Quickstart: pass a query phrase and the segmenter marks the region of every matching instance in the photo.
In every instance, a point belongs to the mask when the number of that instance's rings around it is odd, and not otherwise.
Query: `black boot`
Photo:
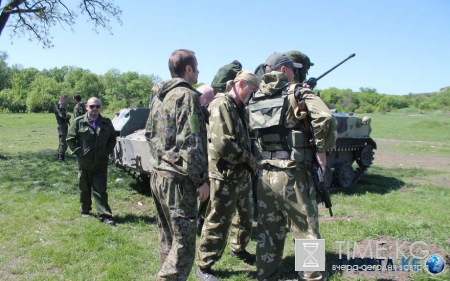
[[[65,162],[65,153],[59,153],[58,158],[58,162]]]

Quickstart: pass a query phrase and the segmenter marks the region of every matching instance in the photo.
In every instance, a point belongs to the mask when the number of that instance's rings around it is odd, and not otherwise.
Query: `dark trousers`
[[[67,150],[68,147],[66,139],[67,137],[67,133],[63,134],[59,134],[59,140],[58,153],[60,156],[65,154]]]
[[[80,193],[81,213],[88,213],[92,208],[92,201],[91,197],[93,195],[98,215],[111,217],[112,215],[111,209],[108,204],[107,183],[107,166],[106,168],[91,170],[86,170],[80,169],[79,176],[79,187]]]

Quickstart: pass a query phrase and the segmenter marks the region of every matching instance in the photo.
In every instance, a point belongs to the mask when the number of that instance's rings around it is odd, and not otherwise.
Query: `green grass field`
[[[148,193],[137,192],[139,188],[131,177],[113,166],[109,167],[108,187],[111,207],[119,224],[115,227],[99,223],[94,217],[82,219],[79,213],[76,158],[69,156],[65,164],[56,163],[57,136],[55,117],[51,114],[0,114],[0,280],[118,280],[153,280],[159,269],[158,246],[158,231],[152,199]],[[375,163],[358,184],[346,190],[333,190],[332,195],[334,217],[330,218],[326,209],[320,208],[320,220],[321,234],[326,241],[327,263],[331,280],[450,280],[449,268],[450,238],[450,169],[446,166],[423,169],[411,166],[399,167]],[[416,241],[427,243],[430,254],[436,253],[447,258],[447,271],[435,277],[424,271],[412,272],[350,272],[330,269],[339,264],[337,240],[366,245],[371,241],[386,241],[389,246],[398,241],[406,244],[404,252]],[[448,115],[409,116],[405,114],[369,114],[372,118],[373,138],[393,140],[396,145],[388,146],[389,151],[377,151],[375,155],[397,157],[413,153],[439,160],[450,156],[450,119]],[[223,257],[213,268],[220,280],[248,280],[247,273],[256,269],[228,256],[228,248]],[[294,265],[294,244],[291,238],[286,239],[285,260],[281,268],[282,278],[287,279],[295,278]],[[249,252],[255,252],[254,238],[249,245]],[[194,265],[189,280],[196,280]],[[425,150],[423,143],[433,142]]]

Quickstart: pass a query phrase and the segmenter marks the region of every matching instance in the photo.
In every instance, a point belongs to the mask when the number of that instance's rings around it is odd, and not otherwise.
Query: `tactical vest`
[[[287,119],[288,111],[292,110],[289,105],[289,96],[293,94],[294,87],[290,87],[289,91],[283,91],[271,96],[266,95],[258,91],[249,103],[249,123],[256,137],[263,159],[289,159],[302,164],[309,164],[313,163],[314,155],[303,120],[297,120],[296,124],[288,124]]]

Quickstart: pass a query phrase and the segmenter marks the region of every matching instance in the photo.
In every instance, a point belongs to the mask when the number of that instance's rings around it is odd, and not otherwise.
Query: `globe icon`
[[[437,255],[433,255],[429,256],[425,263],[427,271],[432,274],[437,274],[441,273],[444,269],[445,265],[444,259],[441,256]]]

